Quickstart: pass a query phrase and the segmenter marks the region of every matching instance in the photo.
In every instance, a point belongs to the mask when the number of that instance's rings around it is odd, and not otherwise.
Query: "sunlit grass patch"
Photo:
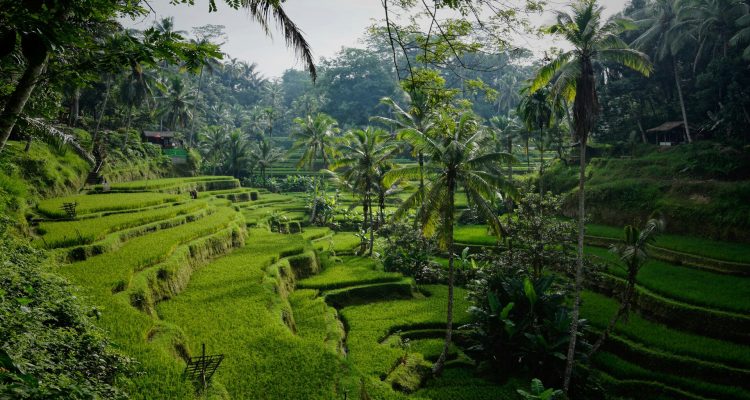
[[[41,235],[41,240],[47,248],[53,248],[84,244],[103,239],[106,234],[133,227],[182,215],[207,207],[207,203],[203,201],[193,201],[171,206],[162,207],[135,213],[115,214],[101,217],[69,221],[41,222],[37,228]]]
[[[372,283],[379,283],[400,281],[402,278],[401,274],[383,272],[381,266],[376,262],[368,258],[360,257],[344,257],[342,263],[337,263],[327,268],[319,274],[298,282],[298,287],[324,290],[328,290],[350,286]]]
[[[186,198],[178,195],[159,193],[109,193],[111,194],[91,195],[85,194],[53,198],[40,201],[37,207],[38,211],[48,217],[55,218],[64,218],[69,216],[63,209],[63,203],[77,203],[76,210],[77,214],[81,215],[99,212],[124,210],[141,208],[169,202],[173,202]]]
[[[649,260],[638,274],[638,284],[664,296],[691,304],[735,312],[750,312],[750,278],[713,273],[708,271],[681,266],[677,266],[658,260]],[[610,263],[609,271],[616,276],[625,277],[626,271],[616,255],[602,248],[590,247],[585,251]]]
[[[668,353],[688,356],[708,361],[712,361],[742,368],[750,368],[750,347],[680,331],[647,320],[636,313],[632,313],[627,322],[619,322],[614,333],[644,344],[649,347],[656,348]],[[582,316],[590,321],[593,326],[603,329],[617,310],[618,302],[605,296],[590,292],[582,292]]]

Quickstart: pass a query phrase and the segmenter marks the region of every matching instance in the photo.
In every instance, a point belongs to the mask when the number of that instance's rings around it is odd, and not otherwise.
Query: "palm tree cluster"
[[[204,159],[204,168],[207,172],[215,174],[229,174],[238,178],[252,176],[256,170],[263,181],[267,181],[268,175],[274,164],[284,160],[284,152],[273,144],[272,140],[264,137],[260,140],[246,134],[239,128],[212,125],[205,128],[204,132],[200,134],[198,147]]]

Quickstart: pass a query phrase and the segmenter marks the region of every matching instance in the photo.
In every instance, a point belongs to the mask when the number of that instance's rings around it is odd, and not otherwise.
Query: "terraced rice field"
[[[240,188],[203,191],[197,201],[169,191],[195,181],[178,179],[128,183],[109,193],[92,192],[75,197],[84,212],[72,220],[51,220],[56,205],[69,199],[51,199],[38,206],[40,215],[49,217],[37,225],[38,245],[53,248],[66,262],[58,271],[80,289],[80,295],[102,314],[96,323],[109,334],[117,348],[137,361],[140,372],[121,382],[133,398],[197,399],[194,385],[182,376],[187,360],[205,344],[208,352],[226,356],[203,398],[333,399],[346,397],[359,398],[363,392],[372,399],[496,398],[513,392],[515,385],[499,386],[473,376],[457,348],[450,351],[454,360],[443,379],[432,381],[408,395],[406,389],[435,358],[444,318],[445,288],[441,286],[416,287],[411,279],[385,272],[374,260],[349,255],[361,242],[353,232],[333,232],[328,228],[305,227],[299,234],[272,233],[268,228],[269,215],[284,215],[289,221],[304,222],[305,216],[302,198]],[[429,328],[428,337],[405,341],[407,332]],[[459,293],[460,310],[468,307]],[[205,182],[224,181],[220,176]],[[473,397],[454,397],[459,392]],[[319,252],[339,256],[318,256]]]

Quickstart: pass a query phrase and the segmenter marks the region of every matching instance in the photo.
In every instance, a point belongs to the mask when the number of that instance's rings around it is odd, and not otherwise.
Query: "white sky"
[[[258,70],[266,77],[278,77],[285,69],[302,66],[295,60],[293,52],[286,48],[283,39],[272,24],[273,38],[267,37],[259,28],[255,22],[250,20],[244,11],[231,9],[221,0],[216,0],[218,12],[208,13],[208,0],[195,0],[195,6],[169,4],[169,0],[148,0],[155,12],[144,19],[122,21],[126,26],[141,29],[148,28],[155,20],[173,15],[177,29],[189,31],[193,27],[209,24],[224,25],[228,39],[221,49],[231,57],[258,64]],[[316,58],[325,57],[330,58],[343,47],[361,47],[360,40],[366,28],[376,20],[382,19],[384,15],[380,0],[287,0],[284,4],[284,9],[305,33]],[[562,46],[548,39],[540,40],[531,38],[518,43],[518,45],[542,50],[553,45]],[[606,16],[619,11],[626,5],[625,1],[611,0],[599,0],[605,7]],[[550,13],[533,18],[536,24],[543,25],[553,21]],[[551,0],[549,9],[562,9],[565,3],[558,0]]]

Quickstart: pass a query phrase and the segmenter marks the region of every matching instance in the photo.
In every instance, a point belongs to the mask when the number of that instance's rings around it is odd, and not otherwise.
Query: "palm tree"
[[[573,108],[574,134],[580,146],[580,160],[578,202],[578,231],[577,262],[575,276],[575,292],[563,389],[567,394],[573,367],[580,312],[580,292],[582,288],[585,208],[584,204],[585,192],[585,159],[588,136],[594,125],[598,109],[597,93],[595,84],[594,65],[598,62],[606,62],[622,64],[645,75],[649,75],[652,67],[646,55],[630,48],[617,35],[623,31],[634,28],[632,24],[622,20],[601,21],[602,8],[597,5],[596,0],[580,0],[572,5],[572,14],[558,12],[556,24],[547,29],[550,33],[561,36],[571,44],[573,49],[562,53],[540,69],[532,83],[531,90],[536,91],[551,83],[550,89],[553,95],[574,99]]]
[[[227,171],[232,174],[235,178],[239,178],[244,168],[246,167],[249,160],[250,148],[249,143],[244,138],[240,129],[233,129],[228,135],[226,139],[225,153],[226,165]]]
[[[364,129],[358,129],[347,132],[339,144],[339,152],[341,156],[330,165],[331,170],[343,169],[342,176],[343,180],[362,197],[363,214],[364,216],[363,231],[370,230],[369,256],[373,256],[374,224],[372,198],[378,189],[380,170],[386,166],[388,160],[398,150],[398,146],[391,140],[391,136],[382,129],[368,127]]]
[[[251,156],[255,164],[259,168],[264,184],[267,180],[266,170],[272,168],[273,164],[282,160],[283,160],[283,155],[282,151],[274,147],[270,139],[265,138],[256,144],[251,151]]]
[[[192,109],[195,103],[195,96],[187,90],[185,83],[178,75],[171,79],[168,91],[162,99],[162,106],[159,111],[160,115],[166,118],[167,126],[171,130],[175,130],[186,127],[188,123],[193,117]],[[188,144],[192,145],[192,137],[188,137]]]
[[[423,148],[430,158],[423,169],[417,166],[406,166],[393,170],[387,174],[386,183],[419,178],[423,171],[429,183],[418,216],[421,220],[423,234],[428,237],[436,235],[442,248],[448,251],[448,295],[446,333],[443,351],[433,367],[433,373],[439,376],[442,372],[452,337],[454,290],[454,266],[453,231],[455,207],[455,194],[459,188],[463,188],[468,198],[476,207],[479,214],[487,220],[492,230],[499,236],[504,230],[491,204],[499,189],[511,194],[513,189],[502,176],[501,163],[511,159],[510,154],[498,152],[487,152],[483,142],[485,131],[480,129],[475,117],[468,113],[462,114],[456,118],[444,111],[437,114],[433,131],[434,138],[417,130],[407,130],[401,135],[417,148]],[[419,193],[414,193],[398,208],[397,217],[404,215],[407,210],[419,204]]]
[[[305,148],[297,164],[297,168],[308,166],[311,172],[314,168],[316,160],[320,159],[323,163],[323,168],[327,168],[329,164],[329,156],[332,152],[335,135],[340,131],[337,121],[333,118],[323,113],[318,113],[314,118],[309,115],[305,118],[295,118],[294,121],[296,125],[292,132],[292,137],[295,141],[290,150],[290,153],[301,148]],[[319,178],[315,178],[313,205],[311,212],[311,222],[315,221],[317,208],[317,200],[320,185]]]
[[[711,57],[719,56],[726,58],[732,37],[736,30],[736,24],[738,19],[748,14],[748,4],[740,0],[703,0],[690,3],[680,9],[679,19],[693,28],[693,34],[700,43],[696,52],[694,64],[694,72],[704,52]]]
[[[548,88],[541,88],[533,92],[530,91],[530,87],[526,86],[521,91],[522,96],[521,101],[518,106],[518,115],[520,115],[525,127],[528,131],[539,130],[539,139],[537,142],[537,148],[540,152],[539,181],[540,196],[544,193],[542,182],[543,182],[542,176],[544,172],[544,154],[546,138],[544,128],[550,126],[554,115],[554,103]],[[528,158],[528,140],[527,142],[527,160]]]
[[[198,85],[195,96],[196,100],[193,103],[191,114],[195,117],[198,100],[201,95],[203,73],[206,71],[212,74],[221,65],[219,61],[223,56],[219,50],[219,46],[211,42],[209,38],[204,37],[200,39],[191,39],[190,46],[185,53],[186,59],[183,66],[186,70],[192,73],[198,72]],[[194,135],[195,123],[195,118],[192,118],[188,137],[191,141]],[[192,141],[188,144],[192,145]]]
[[[323,161],[323,168],[327,168],[330,160],[329,156],[333,147],[333,141],[336,134],[340,131],[337,121],[329,115],[322,113],[318,113],[313,117],[309,115],[305,118],[295,118],[294,121],[296,125],[292,132],[292,137],[295,141],[289,152],[304,148],[304,150],[297,164],[297,169],[306,166],[312,171],[317,160]]]
[[[738,27],[741,27],[730,40],[730,45],[735,46],[747,44],[743,51],[743,58],[750,61],[750,13],[737,19],[736,23]]]
[[[517,136],[520,127],[515,116],[494,116],[488,120],[491,143],[494,143],[495,152],[502,152],[502,142],[505,141],[505,152],[509,154],[513,154],[513,139]],[[513,183],[513,159],[507,161],[507,182]],[[513,206],[511,198],[506,198],[505,201],[508,212],[512,212]]]
[[[405,110],[401,107],[391,98],[387,97],[382,99],[381,103],[387,106],[390,110],[393,117],[388,117],[376,116],[371,118],[372,121],[380,122],[396,130],[396,132],[401,133],[409,131],[420,132],[425,135],[431,130],[432,126],[431,116],[427,102],[426,96],[409,96],[410,106],[409,110]],[[425,193],[424,168],[426,158],[425,149],[416,144],[412,144],[412,153],[417,159],[419,170],[419,184],[417,192],[419,196],[418,200],[421,208],[421,203]]]
[[[203,134],[200,135],[200,140],[199,144],[201,152],[204,158],[211,161],[213,165],[213,175],[217,174],[217,167],[223,163],[223,159],[225,148],[227,141],[227,135],[226,131],[222,126],[208,126]]]
[[[652,218],[646,223],[644,227],[640,230],[631,225],[624,226],[624,237],[622,242],[611,246],[610,251],[618,255],[625,266],[627,272],[626,287],[622,294],[620,307],[611,320],[607,327],[602,333],[590,350],[588,354],[589,358],[597,351],[610,335],[620,318],[628,314],[635,291],[636,281],[638,273],[645,264],[649,258],[648,248],[655,240],[657,236],[664,229],[664,222],[660,219]]]
[[[652,48],[653,52],[650,57],[659,62],[666,61],[671,63],[685,130],[685,135],[688,142],[692,141],[682,89],[677,54],[689,44],[693,37],[687,32],[689,25],[680,20],[678,15],[681,2],[677,0],[657,0],[644,10],[645,15],[634,23],[647,29],[632,42],[633,47],[641,49]]]

